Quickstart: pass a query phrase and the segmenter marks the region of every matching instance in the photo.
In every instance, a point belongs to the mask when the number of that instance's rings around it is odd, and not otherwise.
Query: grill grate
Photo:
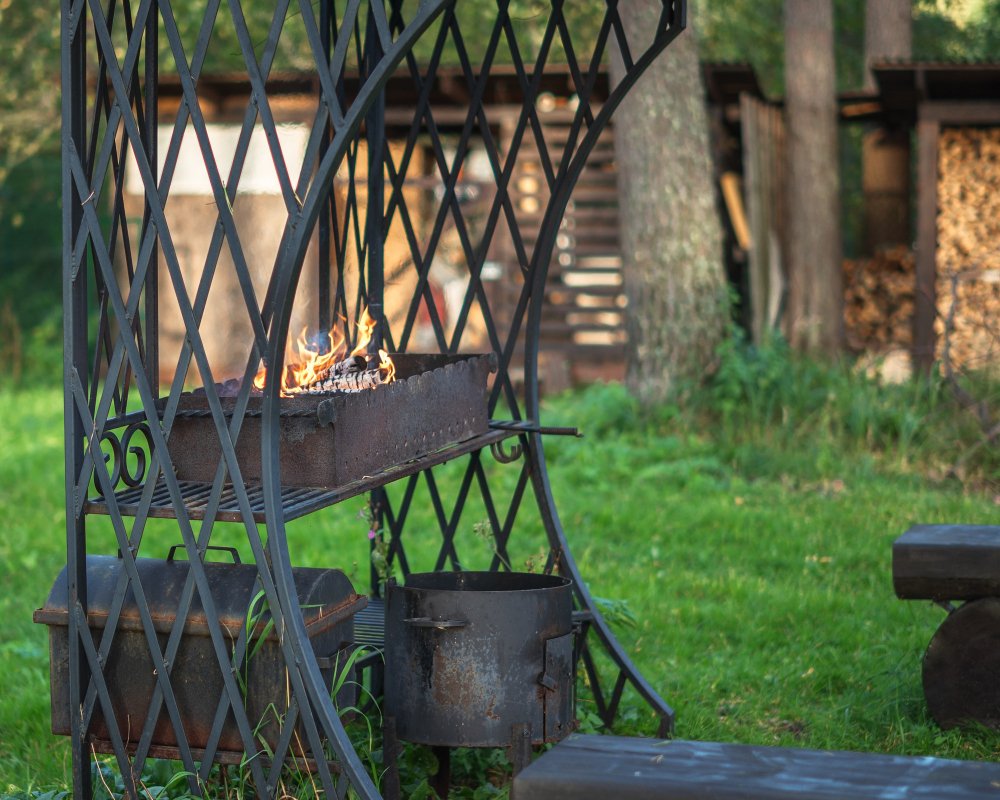
[[[441,449],[422,457],[398,464],[338,487],[322,489],[282,486],[281,497],[285,518],[291,520],[329,506],[479,449],[491,446],[517,435],[518,430],[500,429]],[[190,520],[206,519],[213,494],[213,484],[208,481],[178,481],[185,512]],[[167,486],[161,476],[155,487],[147,516],[155,518],[176,518],[177,514]],[[233,522],[243,521],[236,489],[227,483],[222,489],[214,519]],[[118,514],[134,517],[139,512],[145,486],[138,486],[115,493],[113,502]],[[258,484],[249,484],[245,487],[254,522],[265,523],[263,488]],[[105,498],[95,497],[87,501],[86,512],[93,514],[111,515],[110,504]]]

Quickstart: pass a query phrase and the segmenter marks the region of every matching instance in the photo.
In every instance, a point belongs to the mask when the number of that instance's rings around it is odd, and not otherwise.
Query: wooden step
[[[893,546],[893,584],[897,596],[904,599],[967,600],[985,597],[1000,597],[1000,526],[942,524],[914,526],[896,540]]]
[[[613,797],[635,800],[967,800],[1000,797],[1000,764],[864,753],[834,752],[759,746],[573,734],[515,776],[511,800],[606,800]]]

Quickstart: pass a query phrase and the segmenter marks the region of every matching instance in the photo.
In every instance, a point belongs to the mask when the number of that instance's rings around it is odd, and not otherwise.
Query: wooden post
[[[883,126],[865,133],[862,144],[862,160],[863,166],[862,183],[864,200],[863,217],[864,253],[871,256],[888,247],[910,244],[910,131],[906,128],[892,128]]]
[[[748,266],[751,315],[750,329],[754,343],[762,343],[778,325],[785,293],[784,263],[783,252],[785,244],[784,215],[784,176],[782,169],[784,158],[784,127],[782,111],[743,93],[740,107],[743,143],[744,182],[749,230]]]
[[[864,132],[862,147],[863,223],[864,256],[875,255],[879,250],[898,245],[910,246],[910,132],[908,126],[884,124]],[[878,0],[865,3],[865,52],[864,88],[875,95],[879,92],[871,66],[877,62],[909,60],[912,56],[912,0]]]
[[[915,367],[925,374],[929,372],[935,357],[935,342],[934,323],[936,311],[936,285],[938,150],[940,121],[926,113],[925,107],[921,104],[918,114],[917,130],[918,138],[918,158],[917,173],[918,195],[916,254],[916,276],[913,341],[913,362]]]

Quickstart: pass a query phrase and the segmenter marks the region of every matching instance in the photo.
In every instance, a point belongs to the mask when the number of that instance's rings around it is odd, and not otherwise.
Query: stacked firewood
[[[955,369],[999,368],[1000,364],[1000,128],[946,128],[941,131],[939,150],[937,285],[937,317],[936,328],[939,357],[948,357]]]
[[[912,341],[912,325],[915,285],[915,265],[913,253],[907,247],[897,247],[881,253],[872,258],[844,260],[845,302],[844,311],[848,345],[856,351],[879,352],[898,347],[908,347]]]
[[[939,315],[936,324],[939,357],[948,359],[955,370],[1000,370],[1000,271],[985,278],[958,273],[939,275],[937,285],[937,295]]]

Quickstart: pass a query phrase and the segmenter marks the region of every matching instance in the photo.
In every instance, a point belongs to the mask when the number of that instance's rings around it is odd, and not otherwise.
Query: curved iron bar
[[[112,462],[112,467],[109,486],[116,490],[120,481],[130,488],[141,486],[147,471],[147,460],[146,449],[151,451],[153,447],[151,432],[145,420],[129,424],[120,436],[115,430],[107,429],[101,435],[100,440],[109,444],[111,452],[104,455],[104,464]],[[132,437],[141,432],[146,442],[146,448],[131,444]],[[104,487],[102,481],[95,481],[95,490],[99,496],[104,497]],[[128,455],[134,456],[136,460],[135,469],[130,469],[128,463]]]
[[[376,800],[381,796],[353,748],[330,698],[311,647],[303,645],[309,642],[295,588],[284,524],[279,457],[280,423],[280,380],[267,380],[263,394],[261,442],[262,478],[269,554],[283,619],[291,629],[283,638],[294,659],[287,659],[295,693],[303,707],[311,708],[340,760],[344,776],[359,795],[367,800]],[[293,303],[311,235],[335,174],[360,128],[362,121],[381,93],[392,72],[407,55],[422,34],[451,0],[426,0],[394,43],[383,41],[385,55],[373,69],[328,145],[298,214],[289,218],[279,247],[269,291],[274,311],[270,325],[265,361],[271,376],[283,375],[285,347],[288,336]]]
[[[657,31],[650,47],[628,67],[625,76],[614,89],[589,127],[560,183],[550,198],[533,255],[531,273],[533,282],[525,334],[526,417],[539,420],[538,354],[545,284],[560,225],[574,187],[601,132],[619,105],[643,73],[684,28],[686,20],[686,0],[665,0],[664,20],[669,22],[668,28]],[[561,523],[550,486],[541,435],[534,432],[527,437],[531,479],[542,518],[553,552],[559,553],[559,572],[573,580],[579,605],[593,616],[591,625],[605,649],[620,671],[619,681],[613,692],[612,713],[617,705],[624,676],[661,717],[659,735],[666,735],[673,727],[674,712],[645,679],[631,661],[598,609],[580,573]],[[672,3],[672,15],[666,8]]]
[[[503,464],[509,464],[518,460],[522,457],[524,449],[521,443],[515,442],[508,451],[505,440],[501,440],[490,445],[491,453],[496,461]]]
[[[147,449],[152,450],[153,446],[151,432],[147,423],[143,421],[129,425],[121,439],[122,461],[120,476],[125,485],[131,488],[135,488],[141,485],[146,473],[147,461],[146,450],[139,446],[131,445],[132,437],[137,433],[141,433],[145,439]],[[134,471],[129,469],[127,456],[130,454],[136,457],[136,466]]]
[[[104,464],[111,462],[112,466],[110,478],[110,485],[113,490],[117,487],[121,478],[122,466],[124,460],[122,446],[121,442],[115,431],[107,430],[100,437],[101,442],[107,442],[112,452],[104,454]],[[95,487],[99,496],[104,497],[104,489],[103,482],[95,480]]]

